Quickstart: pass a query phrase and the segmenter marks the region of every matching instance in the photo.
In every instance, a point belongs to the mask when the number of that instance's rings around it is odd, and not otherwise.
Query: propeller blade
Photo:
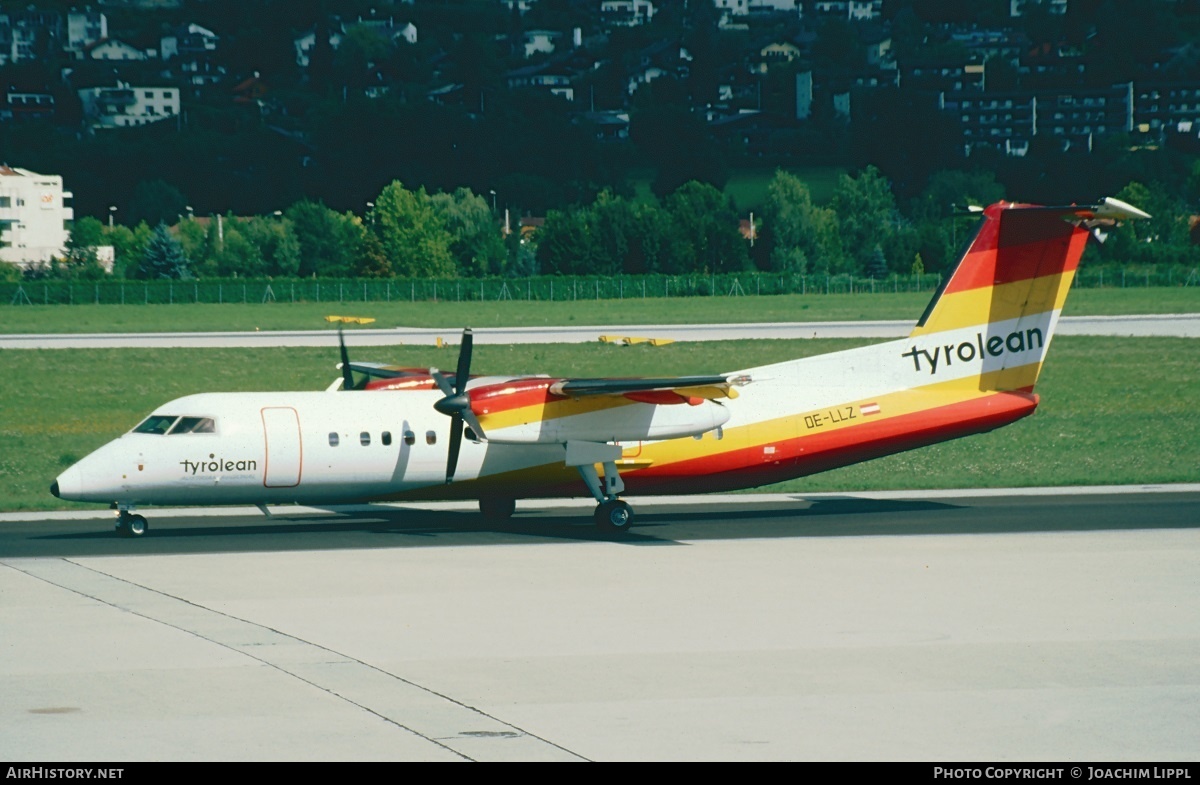
[[[343,379],[343,390],[354,390],[355,388],[352,370],[350,364],[347,348],[344,339],[343,329],[341,324],[338,325],[338,333],[341,362],[341,367]]]
[[[468,405],[462,410],[461,414],[467,425],[471,428],[476,440],[485,439],[485,435],[478,420],[470,407],[468,401]]]
[[[447,398],[453,397],[455,393],[447,378],[436,368],[430,367],[429,372],[439,389],[443,394]],[[436,409],[439,404],[435,404]]]
[[[448,456],[446,474],[446,483],[449,484],[453,482],[454,475],[457,465],[463,434],[463,418],[459,413],[451,416],[451,424],[450,439],[448,447]]]
[[[473,351],[473,331],[467,327],[463,334],[453,386],[437,368],[430,368],[429,372],[444,397],[433,404],[436,411],[451,417],[451,425],[446,474],[446,483],[452,483],[460,452],[464,426],[464,421],[469,424],[476,438],[483,438],[483,433],[478,421],[470,406],[470,399],[466,389],[469,378],[470,367]]]
[[[469,372],[473,351],[473,331],[468,326],[463,333],[455,380],[455,392],[460,394],[464,391],[469,380]]]

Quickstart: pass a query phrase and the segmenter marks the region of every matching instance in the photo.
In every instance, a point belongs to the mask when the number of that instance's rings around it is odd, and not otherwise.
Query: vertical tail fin
[[[980,230],[910,335],[915,340],[912,357],[919,366],[922,359],[933,368],[940,361],[945,368],[970,366],[981,390],[1031,390],[1037,378],[1059,316],[1092,227],[1103,221],[1149,217],[1144,212],[1110,197],[1095,205],[1048,207],[1001,202],[984,209]]]

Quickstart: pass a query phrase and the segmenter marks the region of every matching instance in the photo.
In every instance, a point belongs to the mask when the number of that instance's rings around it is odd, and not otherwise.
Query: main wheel
[[[615,499],[599,504],[593,516],[597,526],[602,532],[609,534],[625,534],[631,526],[634,516],[632,507],[624,501],[619,499]]]
[[[516,500],[512,498],[502,497],[484,497],[479,500],[479,508],[482,515],[486,518],[492,520],[507,520],[514,514],[515,510]]]

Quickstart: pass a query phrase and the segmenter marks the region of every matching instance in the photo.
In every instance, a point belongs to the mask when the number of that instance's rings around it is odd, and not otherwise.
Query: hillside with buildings
[[[76,215],[107,225],[172,224],[189,215],[275,215],[306,201],[362,216],[391,182],[428,195],[466,191],[490,205],[493,220],[593,208],[599,194],[636,204],[665,199],[690,181],[722,189],[734,171],[831,167],[856,173],[871,165],[885,180],[897,211],[911,224],[948,217],[950,204],[930,205],[941,196],[983,198],[984,193],[937,193],[953,172],[1030,201],[1079,201],[1139,184],[1183,214],[1195,213],[1200,177],[1192,168],[1200,148],[1200,2],[1193,0],[983,0],[969,4],[934,0],[398,0],[97,0],[91,6],[51,0],[0,3],[0,218],[0,259],[45,259]],[[736,211],[767,210],[765,191],[756,203],[732,205]],[[906,249],[888,264],[905,270],[913,257]],[[47,192],[55,206],[32,205]],[[61,227],[41,229],[52,214]]]

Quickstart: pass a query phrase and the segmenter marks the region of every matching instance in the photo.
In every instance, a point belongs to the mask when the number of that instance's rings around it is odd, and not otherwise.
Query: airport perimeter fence
[[[764,272],[716,275],[586,277],[582,276],[547,276],[531,278],[445,279],[276,279],[167,280],[35,281],[0,283],[0,305],[94,304],[257,303],[284,302],[339,303],[343,302],[534,301],[612,300],[650,298],[777,295],[782,294],[866,294],[886,292],[930,292],[941,284],[941,274],[895,275],[879,279],[842,275],[783,275]],[[1181,268],[1159,269],[1109,269],[1081,270],[1075,280],[1075,287],[1105,288],[1200,285],[1200,271]]]

